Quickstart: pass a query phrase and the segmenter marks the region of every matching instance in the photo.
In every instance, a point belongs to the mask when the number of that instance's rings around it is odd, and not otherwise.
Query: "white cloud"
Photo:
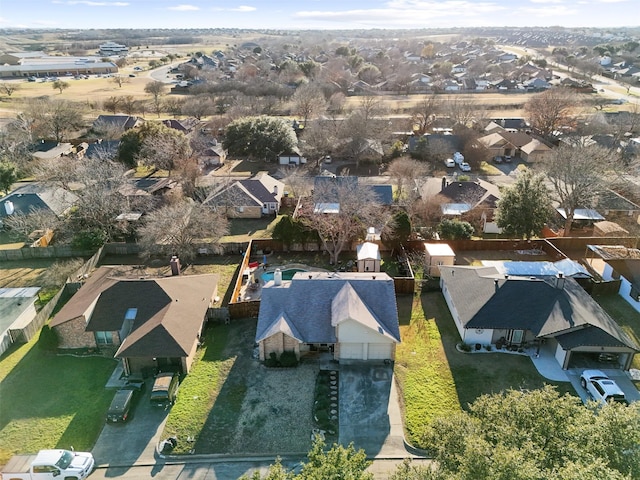
[[[544,4],[559,4],[564,3],[564,0],[528,0],[533,3]]]
[[[214,7],[210,10],[217,11],[240,12],[252,12],[256,10],[256,7],[249,6],[243,5],[241,5],[237,7]]]
[[[523,8],[517,11],[524,14],[539,17],[545,17],[562,16],[575,15],[580,12],[573,8],[563,5],[554,5],[552,6],[548,6],[536,8]]]
[[[185,4],[181,4],[173,7],[168,7],[169,10],[178,11],[197,11],[201,9],[197,6]]]

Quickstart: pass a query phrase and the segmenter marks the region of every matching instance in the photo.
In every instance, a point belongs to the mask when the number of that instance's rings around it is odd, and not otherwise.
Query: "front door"
[[[522,344],[522,343],[524,336],[524,331],[522,330],[509,330],[507,338],[507,340],[509,344],[518,345]]]

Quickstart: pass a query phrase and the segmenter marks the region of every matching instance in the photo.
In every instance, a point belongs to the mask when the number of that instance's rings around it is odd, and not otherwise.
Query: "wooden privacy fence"
[[[69,246],[56,246],[52,247],[38,247],[36,248],[26,247],[15,249],[0,250],[0,262],[5,261],[15,261],[35,259],[50,258],[87,257],[93,255],[96,251],[76,250]]]

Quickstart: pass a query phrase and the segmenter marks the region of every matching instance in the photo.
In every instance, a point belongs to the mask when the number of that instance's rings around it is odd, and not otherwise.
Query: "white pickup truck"
[[[91,453],[85,452],[77,452],[60,449],[42,450],[36,455],[14,455],[0,473],[2,480],[83,480],[94,470],[95,461]]]

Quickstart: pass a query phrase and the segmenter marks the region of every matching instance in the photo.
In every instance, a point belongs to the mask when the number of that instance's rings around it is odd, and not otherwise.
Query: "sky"
[[[640,25],[640,0],[362,0],[0,0],[0,28],[198,28],[301,29],[424,28],[502,26],[622,27]]]

